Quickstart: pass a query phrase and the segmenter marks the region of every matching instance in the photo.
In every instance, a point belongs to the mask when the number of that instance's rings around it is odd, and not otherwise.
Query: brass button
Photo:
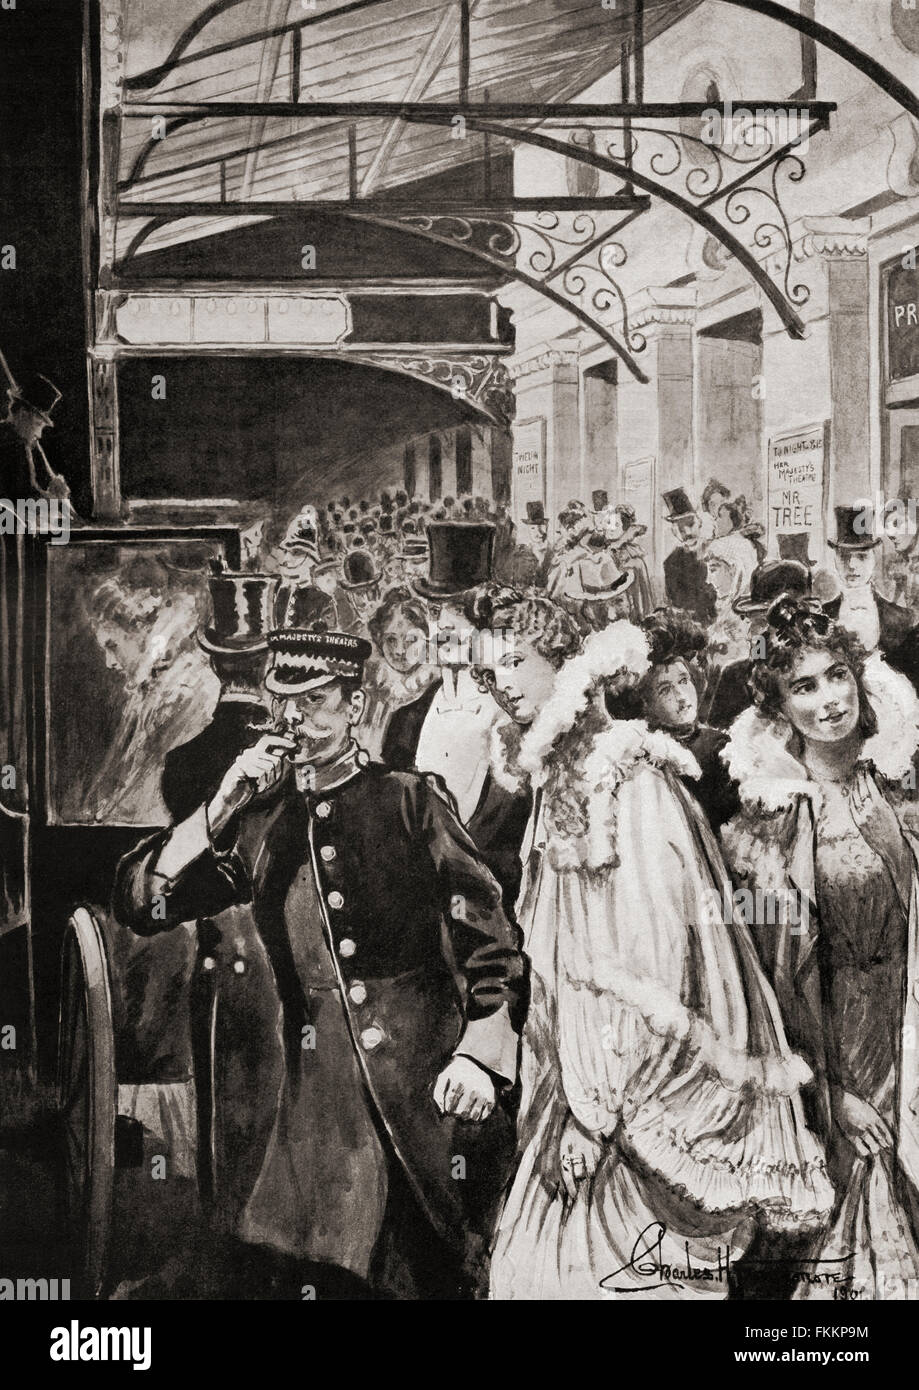
[[[367,989],[363,982],[359,981],[354,981],[349,989],[349,997],[355,1005],[361,1005],[365,1003],[367,998]]]
[[[372,1051],[382,1043],[384,1039],[384,1034],[380,1028],[374,1026],[363,1030],[360,1035],[360,1041],[363,1048],[368,1051]]]
[[[236,974],[244,974],[246,969],[246,964],[245,960],[241,958],[236,958],[233,963],[233,969]]]
[[[331,845],[325,845],[321,847],[320,852],[321,858],[326,862],[332,862],[336,857],[336,849]]]
[[[352,939],[346,938],[339,943],[339,953],[343,958],[347,958],[353,956],[356,950],[356,944]]]
[[[204,970],[209,971],[214,970],[216,963],[215,958],[208,956],[203,959],[202,963]]]
[[[337,910],[341,909],[344,904],[344,899],[342,894],[337,891],[333,891],[328,896],[328,903],[331,908]]]
[[[330,815],[331,811],[331,807],[329,803],[324,801],[317,804],[316,808],[316,814],[319,818],[324,819]]]

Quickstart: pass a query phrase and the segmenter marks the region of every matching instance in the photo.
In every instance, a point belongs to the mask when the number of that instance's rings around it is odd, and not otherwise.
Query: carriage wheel
[[[111,997],[104,943],[95,917],[85,908],[77,908],[69,920],[62,952],[62,978],[58,1063],[58,1095],[63,1153],[63,1198],[65,1219],[73,1253],[74,1278],[86,1297],[99,1297],[103,1282],[111,1219],[117,1098]]]

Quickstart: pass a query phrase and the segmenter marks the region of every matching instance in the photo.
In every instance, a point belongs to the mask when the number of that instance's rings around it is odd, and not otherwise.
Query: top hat
[[[739,597],[732,605],[734,611],[739,614],[766,613],[779,598],[785,595],[800,597],[810,597],[812,590],[812,578],[810,570],[805,564],[794,560],[779,560],[762,562],[752,573],[750,583],[750,592]]]
[[[794,561],[811,567],[818,563],[809,557],[809,547],[810,535],[807,531],[789,534],[779,534],[777,538],[780,559]]]
[[[669,510],[666,515],[666,519],[671,522],[675,522],[696,516],[697,512],[684,488],[677,488],[663,493],[664,502]]]
[[[333,597],[313,585],[303,584],[294,586],[283,586],[278,590],[275,608],[275,620],[274,629],[295,629],[307,631],[331,631],[337,626],[337,611]]]
[[[41,418],[48,425],[52,425],[51,412],[62,398],[62,394],[47,377],[36,373],[24,373],[17,384],[9,388],[9,394],[12,399],[19,402]]]
[[[607,509],[609,502],[607,490],[594,490],[592,493],[592,509],[594,513],[599,513]]]
[[[544,506],[541,501],[526,501],[526,517],[525,524],[532,526],[540,525],[546,523],[546,518]]]
[[[229,655],[262,652],[267,648],[267,634],[274,624],[273,604],[278,576],[224,571],[207,577],[214,623],[197,636],[199,644],[207,652]]]
[[[464,523],[445,521],[429,523],[426,531],[430,554],[429,575],[420,577],[415,583],[416,590],[425,598],[434,599],[457,596],[486,582],[492,577],[492,564],[495,534],[495,526],[490,523]]]
[[[393,533],[393,518],[392,514],[388,512],[384,512],[379,519],[379,529],[381,534],[388,534]]]
[[[832,549],[842,548],[860,550],[871,549],[881,544],[881,538],[874,535],[875,520],[874,511],[870,505],[859,507],[838,506],[834,508],[836,518],[837,534],[836,539],[827,542]]]
[[[264,687],[277,696],[298,695],[337,679],[361,679],[365,662],[372,652],[371,644],[362,638],[340,633],[284,629],[271,632],[268,637],[270,659]]]

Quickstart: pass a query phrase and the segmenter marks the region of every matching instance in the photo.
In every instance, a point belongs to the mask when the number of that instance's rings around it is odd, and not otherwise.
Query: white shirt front
[[[854,635],[869,652],[877,649],[880,637],[880,625],[876,598],[870,585],[865,585],[855,589],[844,589],[838,620],[838,624]]]
[[[461,668],[456,674],[454,690],[454,673],[448,669],[444,672],[444,680],[427,713],[421,731],[415,762],[418,770],[440,774],[457,802],[460,818],[465,825],[476,809],[489,766],[490,734],[492,726],[501,715],[501,711],[491,696],[479,691],[469,671]]]

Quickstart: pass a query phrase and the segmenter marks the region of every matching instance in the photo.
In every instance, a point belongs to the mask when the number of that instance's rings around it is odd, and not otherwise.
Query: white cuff
[[[206,811],[206,807],[203,803],[191,816],[174,827],[151,871],[171,884],[194,862],[211,848]]]
[[[496,1012],[484,1018],[468,1022],[454,1054],[467,1056],[512,1085],[517,1079],[519,1038],[510,1021],[508,1004],[504,1003]]]

